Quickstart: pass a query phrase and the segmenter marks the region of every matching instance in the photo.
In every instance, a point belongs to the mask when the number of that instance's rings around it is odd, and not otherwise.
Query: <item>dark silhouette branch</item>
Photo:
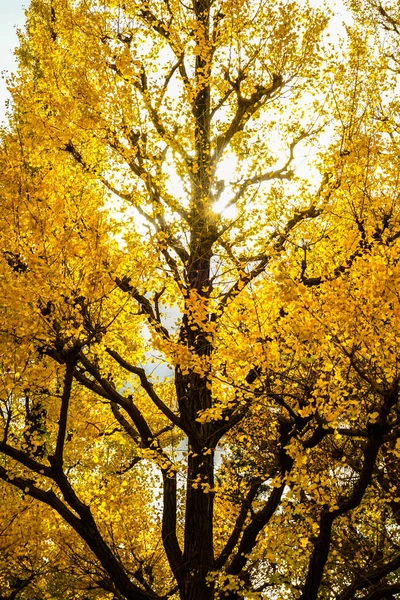
[[[259,262],[255,267],[247,272],[242,273],[241,277],[235,283],[223,296],[219,304],[219,312],[223,312],[229,301],[239,294],[244,287],[245,287],[264,271],[272,259],[272,255],[260,255],[254,258]],[[322,209],[312,206],[299,212],[295,213],[293,217],[289,220],[281,234],[273,234],[272,239],[274,242],[274,253],[282,251],[290,233],[299,223],[308,218],[312,219],[317,217],[322,214]]]
[[[339,498],[337,502],[338,507],[334,509],[325,508],[322,512],[319,525],[319,533],[313,544],[314,548],[310,558],[306,580],[300,600],[316,600],[322,581],[324,568],[328,559],[331,542],[333,524],[336,519],[353,510],[360,505],[366,491],[371,482],[379,450],[383,444],[387,426],[387,418],[391,409],[398,399],[398,383],[396,379],[391,390],[387,393],[382,407],[376,422],[370,425],[370,435],[363,452],[363,463],[358,480],[355,484],[352,492],[348,498]]]
[[[252,503],[259,489],[261,482],[257,481],[251,485],[246,497],[242,500],[242,504],[238,515],[235,522],[234,528],[219,557],[216,559],[214,567],[217,570],[222,569],[231,555],[242,533],[245,522],[251,508]]]
[[[61,405],[59,421],[58,432],[54,461],[57,466],[57,468],[62,469],[63,463],[63,457],[65,438],[66,434],[69,405],[76,363],[76,356],[66,359],[66,370],[64,380],[64,386],[61,401]]]
[[[252,517],[249,523],[244,530],[235,555],[227,569],[227,573],[234,575],[238,575],[246,565],[247,561],[246,557],[255,546],[258,535],[267,524],[275,513],[279,505],[286,485],[285,478],[292,468],[295,460],[286,453],[285,449],[291,437],[292,428],[289,422],[282,421],[280,425],[279,446],[279,476],[281,480],[281,484],[272,490],[263,508],[256,512]]]
[[[237,96],[237,105],[236,112],[226,131],[217,139],[214,153],[212,161],[215,166],[223,152],[237,132],[241,131],[248,120],[255,112],[281,89],[285,84],[281,75],[273,74],[272,81],[269,87],[259,85],[254,93],[248,98],[243,97],[240,90],[240,83],[235,91]]]
[[[387,576],[400,568],[400,554],[396,554],[395,556],[380,566],[364,573],[358,576],[353,583],[346,588],[337,596],[336,600],[352,600],[358,591],[368,588],[373,588],[377,586],[364,596],[364,599],[373,600],[371,599],[386,598],[385,594],[382,595],[382,591],[386,591],[386,593],[395,593],[393,587],[397,587],[400,592],[400,583],[394,586],[387,586],[385,582],[383,586],[379,586],[380,582]]]
[[[145,370],[143,368],[135,366],[125,360],[115,351],[109,348],[105,349],[109,355],[116,360],[116,362],[126,370],[138,376],[142,387],[144,389],[151,400],[168,419],[179,428],[183,429],[183,424],[180,418],[172,410],[168,408],[155,391],[153,386],[147,377]]]

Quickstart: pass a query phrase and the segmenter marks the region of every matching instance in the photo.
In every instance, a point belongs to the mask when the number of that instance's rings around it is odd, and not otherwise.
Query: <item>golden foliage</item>
[[[0,474],[3,502],[0,517],[0,594],[5,598],[134,600],[179,597],[183,600],[239,599],[394,598],[399,591],[399,418],[400,260],[398,43],[400,26],[394,7],[369,0],[353,0],[346,27],[338,26],[338,15],[322,3],[319,9],[304,2],[177,0],[32,0],[18,51],[19,71],[9,80],[13,106],[1,140],[0,299]]]

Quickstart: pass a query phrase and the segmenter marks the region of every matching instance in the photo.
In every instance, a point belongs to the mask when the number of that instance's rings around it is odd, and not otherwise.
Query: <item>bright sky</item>
[[[24,24],[24,8],[29,7],[29,0],[0,0],[0,69],[2,76],[0,80],[0,121],[4,121],[5,111],[5,102],[8,96],[4,77],[4,73],[11,73],[15,68],[15,63],[13,51],[18,42],[16,31],[17,27],[22,29]]]

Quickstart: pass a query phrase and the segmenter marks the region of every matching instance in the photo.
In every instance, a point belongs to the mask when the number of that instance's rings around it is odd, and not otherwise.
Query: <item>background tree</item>
[[[326,32],[328,11],[293,2],[177,1],[33,1],[27,13],[27,27],[18,52],[20,70],[10,83],[14,100],[8,130],[3,132],[1,154],[1,407],[2,431],[0,477],[10,489],[40,503],[45,561],[56,583],[60,571],[78,597],[140,600],[178,596],[184,600],[217,598],[390,598],[399,592],[398,363],[399,264],[398,141],[395,124],[381,115],[395,109],[396,76],[376,42],[376,31],[364,7],[362,27],[355,23],[332,45]],[[20,597],[38,587],[35,567]],[[60,582],[43,587],[43,596],[58,597]]]

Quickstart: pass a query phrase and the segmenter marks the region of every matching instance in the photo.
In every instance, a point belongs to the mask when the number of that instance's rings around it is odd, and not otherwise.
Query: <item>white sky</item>
[[[0,0],[0,69],[2,76],[0,80],[0,121],[3,121],[5,116],[5,102],[8,96],[4,78],[4,74],[12,72],[16,67],[14,59],[13,51],[18,42],[16,31],[17,27],[22,29],[24,24],[24,8],[29,7],[29,0]]]

